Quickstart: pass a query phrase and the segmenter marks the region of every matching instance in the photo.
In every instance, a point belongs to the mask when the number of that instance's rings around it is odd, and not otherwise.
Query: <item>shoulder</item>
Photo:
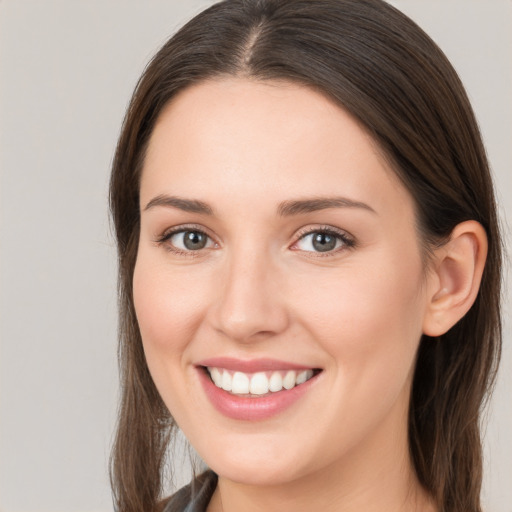
[[[162,512],[205,512],[209,502],[217,485],[217,476],[213,471],[209,470],[197,476],[189,485],[182,488],[164,502]]]

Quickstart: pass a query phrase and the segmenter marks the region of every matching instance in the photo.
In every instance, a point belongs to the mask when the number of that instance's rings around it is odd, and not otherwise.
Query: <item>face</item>
[[[327,470],[353,468],[354,463],[407,452],[407,410],[413,369],[426,306],[425,279],[415,221],[413,200],[381,157],[371,139],[351,116],[316,91],[294,84],[228,79],[202,83],[184,91],[163,110],[151,138],[141,177],[141,232],[134,278],[134,301],[148,365],[155,383],[170,412],[205,462],[222,477],[252,484],[278,483],[295,480]]]

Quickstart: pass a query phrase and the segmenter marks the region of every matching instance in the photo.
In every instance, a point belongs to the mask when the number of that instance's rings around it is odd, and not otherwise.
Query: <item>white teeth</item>
[[[222,379],[223,381],[222,375],[218,368],[209,368],[210,374],[213,381],[217,387],[222,387]]]
[[[296,382],[297,385],[302,384],[308,380],[313,376],[313,371],[311,370],[304,370],[297,375]]]
[[[281,391],[283,387],[283,380],[281,374],[278,372],[273,372],[269,380],[269,389],[272,393],[273,392]]]
[[[295,386],[296,380],[296,372],[291,370],[286,373],[286,374],[283,380],[283,387],[288,390],[293,388]]]
[[[250,394],[259,396],[268,394],[270,392],[278,392],[284,389],[289,390],[296,386],[304,383],[312,377],[314,373],[312,369],[304,370],[298,372],[293,370],[268,372],[259,372],[252,374],[248,374],[241,372],[231,372],[225,369],[212,367],[207,367],[208,371],[214,384],[218,387],[238,395],[245,395]]]
[[[232,389],[232,377],[230,373],[226,371],[223,371],[222,375],[222,379],[221,388],[227,391],[231,391]]]
[[[249,393],[249,379],[247,375],[241,372],[235,372],[233,376],[232,383],[232,387],[231,391],[235,394],[245,394]],[[223,372],[226,373],[228,372]]]
[[[265,394],[269,392],[269,380],[264,372],[260,372],[253,375],[250,382],[250,393],[252,394],[261,395]]]

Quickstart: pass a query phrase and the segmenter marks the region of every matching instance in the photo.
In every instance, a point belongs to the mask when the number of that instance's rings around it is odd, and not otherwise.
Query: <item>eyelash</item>
[[[307,254],[311,253],[316,255],[307,257],[327,257],[332,256],[341,251],[354,248],[356,245],[354,238],[345,232],[329,226],[322,226],[314,228],[306,228],[297,233],[297,240],[292,244],[295,245],[300,241],[305,239],[309,235],[318,233],[332,236],[341,241],[342,246],[336,249],[324,253],[313,251],[301,251]],[[165,249],[170,252],[176,255],[194,258],[200,256],[202,251],[201,249],[195,251],[191,250],[185,251],[167,243],[173,236],[179,233],[192,232],[196,232],[202,234],[211,240],[213,240],[204,229],[196,225],[184,225],[170,229],[155,240],[156,245],[165,245]]]
[[[193,251],[194,250],[185,251],[171,245],[167,243],[173,235],[180,233],[191,232],[195,232],[200,233],[204,235],[208,238],[212,239],[205,230],[200,227],[196,225],[182,225],[171,229],[163,233],[155,242],[159,245],[165,245],[165,249],[170,252],[177,255],[182,256],[194,258],[200,256],[201,250]]]
[[[297,241],[292,244],[295,245],[300,241],[305,239],[308,235],[315,234],[323,234],[335,237],[338,240],[342,243],[341,247],[323,253],[319,251],[302,251],[309,255],[315,254],[312,256],[307,256],[316,258],[321,257],[330,257],[335,255],[342,251],[354,248],[356,245],[355,239],[350,235],[344,231],[328,226],[319,226],[321,227],[309,228],[305,228],[304,230],[300,230],[297,234]]]

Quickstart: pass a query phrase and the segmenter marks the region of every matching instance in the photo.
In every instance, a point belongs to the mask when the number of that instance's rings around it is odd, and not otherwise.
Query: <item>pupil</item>
[[[186,232],[184,236],[184,244],[187,249],[192,250],[196,250],[204,248],[206,244],[206,236],[202,233],[191,231],[193,232]]]
[[[333,236],[326,233],[317,233],[313,239],[313,246],[316,250],[320,252],[324,252],[329,251],[335,248],[336,242],[336,238]]]

